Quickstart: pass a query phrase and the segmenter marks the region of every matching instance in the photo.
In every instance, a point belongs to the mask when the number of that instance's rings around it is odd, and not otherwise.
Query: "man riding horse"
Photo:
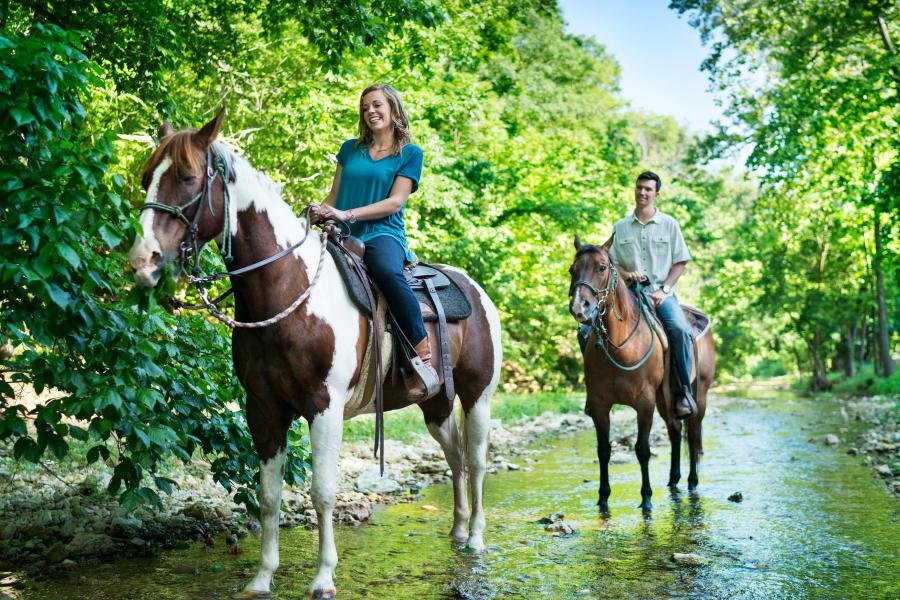
[[[637,177],[634,194],[635,200],[634,211],[615,224],[611,240],[610,257],[618,266],[623,279],[633,284],[642,283],[646,286],[659,318],[667,334],[672,351],[674,372],[679,381],[674,406],[674,414],[679,420],[689,417],[698,410],[690,388],[692,332],[675,293],[677,282],[691,257],[677,221],[671,216],[660,211],[655,204],[662,186],[660,176],[647,170]],[[583,352],[590,332],[590,325],[582,325],[579,330],[579,342]]]

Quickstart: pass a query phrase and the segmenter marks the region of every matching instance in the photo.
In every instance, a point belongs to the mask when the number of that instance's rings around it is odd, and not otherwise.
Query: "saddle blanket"
[[[355,306],[368,317],[372,318],[372,309],[369,304],[365,289],[348,258],[332,243],[328,243],[328,250],[332,256],[347,290]],[[472,314],[472,307],[465,295],[451,278],[446,277],[447,286],[437,289],[438,298],[442,303],[448,323],[467,319]],[[423,318],[426,322],[438,320],[427,291],[413,288],[415,294],[421,305],[430,310],[423,310]]]

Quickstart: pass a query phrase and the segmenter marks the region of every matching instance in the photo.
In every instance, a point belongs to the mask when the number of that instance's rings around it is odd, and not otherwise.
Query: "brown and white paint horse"
[[[682,422],[674,417],[663,364],[666,357],[659,335],[643,318],[637,298],[624,283],[618,281],[618,273],[609,256],[609,241],[601,247],[583,243],[575,236],[576,257],[570,268],[570,313],[579,323],[588,324],[601,320],[608,334],[610,355],[621,365],[637,369],[625,370],[613,364],[603,349],[595,347],[596,333],[590,335],[584,354],[585,379],[587,394],[585,411],[593,419],[596,430],[600,468],[599,505],[601,512],[607,512],[610,493],[608,467],[611,451],[609,436],[610,421],[609,415],[612,404],[630,405],[637,412],[638,430],[635,451],[641,467],[642,480],[640,508],[648,513],[652,508],[648,466],[650,455],[649,437],[655,408],[665,422],[671,445],[669,487],[675,489],[681,477],[680,464]],[[698,486],[697,464],[702,450],[702,421],[705,413],[707,393],[715,375],[715,352],[712,333],[710,329],[698,340],[699,362],[699,382],[696,400],[698,411],[686,420],[690,465],[688,484],[690,491]],[[692,379],[698,366],[692,363]]]
[[[311,236],[289,256],[233,279],[236,319],[244,322],[262,321],[282,311],[314,283],[307,301],[283,320],[263,328],[234,328],[233,333],[233,359],[237,376],[247,392],[246,417],[261,464],[259,496],[262,526],[262,552],[257,574],[244,590],[248,595],[267,594],[279,562],[278,529],[288,428],[298,415],[309,422],[313,468],[311,495],[318,518],[319,548],[316,573],[309,587],[310,596],[329,599],[336,594],[333,578],[337,560],[332,521],[336,483],[336,472],[344,419],[374,411],[372,399],[354,392],[364,379],[362,364],[370,329],[369,321],[354,307],[332,259],[316,235]],[[482,552],[485,521],[481,498],[486,467],[491,397],[498,383],[501,361],[500,326],[497,310],[482,289],[460,270],[446,269],[473,305],[472,317],[451,327],[455,382],[463,410],[462,436],[453,415],[453,401],[444,391],[420,405],[430,434],[440,443],[451,469],[454,492],[454,522],[450,533],[452,540]],[[160,131],[160,143],[144,168],[146,202],[183,207],[199,194],[207,180],[206,157],[209,149],[224,156],[231,166],[229,215],[233,260],[228,267],[235,269],[263,260],[296,243],[305,234],[305,225],[281,198],[279,187],[216,139],[224,116],[223,110],[200,130],[173,131],[167,123]],[[136,239],[129,255],[137,283],[155,287],[167,263],[176,259],[188,225],[164,210],[145,208],[140,218],[144,234]],[[215,177],[210,188],[215,217],[206,209],[199,220],[198,241],[223,240],[223,177]],[[385,410],[409,405],[404,388],[385,383]],[[324,261],[318,282],[313,279],[321,256]],[[197,203],[185,215],[192,217]],[[466,492],[467,474],[471,505]]]

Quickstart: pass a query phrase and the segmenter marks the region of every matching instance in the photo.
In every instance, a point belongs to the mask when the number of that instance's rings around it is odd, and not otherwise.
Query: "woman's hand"
[[[348,211],[341,210],[326,204],[320,206],[318,213],[323,220],[332,219],[343,222],[349,219]]]

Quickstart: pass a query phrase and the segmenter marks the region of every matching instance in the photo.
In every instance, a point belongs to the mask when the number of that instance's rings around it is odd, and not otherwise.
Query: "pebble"
[[[559,521],[551,523],[545,525],[545,531],[552,532],[560,536],[565,536],[574,534],[577,531],[574,525],[566,521]]]
[[[736,491],[728,497],[728,500],[732,502],[738,503],[742,502],[743,498],[742,492],[738,491]]]
[[[825,437],[825,443],[831,447],[835,447],[839,444],[840,440],[836,435],[832,434],[827,434]]]
[[[674,553],[671,558],[678,564],[692,566],[704,565],[709,563],[709,559],[701,555],[692,553]]]

